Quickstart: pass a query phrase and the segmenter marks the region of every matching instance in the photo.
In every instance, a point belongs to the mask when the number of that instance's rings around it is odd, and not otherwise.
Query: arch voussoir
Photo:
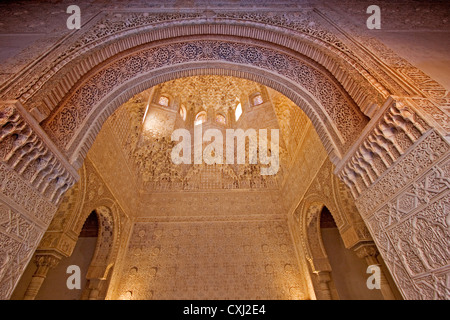
[[[94,128],[94,132],[98,131],[102,123],[113,110],[105,106],[121,95],[112,105],[117,106],[139,88],[143,88],[143,83],[150,86],[175,78],[201,74],[203,69],[209,72],[225,72],[229,75],[245,77],[276,88],[302,107],[313,122],[323,139],[324,143],[335,156],[339,159],[367,122],[366,118],[351,99],[326,72],[297,57],[286,53],[258,46],[251,46],[240,43],[215,40],[204,40],[192,42],[175,42],[143,49],[117,58],[90,75],[63,103],[44,123],[45,130],[58,146],[65,150],[68,156],[74,161],[73,152],[79,148],[80,138],[87,128]]]

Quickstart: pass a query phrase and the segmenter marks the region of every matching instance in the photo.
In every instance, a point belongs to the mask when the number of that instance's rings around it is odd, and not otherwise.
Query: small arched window
[[[217,114],[216,117],[216,122],[220,123],[224,125],[226,125],[226,120],[225,116],[221,114]]]
[[[181,117],[183,120],[184,122],[186,119],[186,113],[187,115],[186,109],[183,104],[182,106],[181,104],[180,110],[179,108],[179,113]]]
[[[262,104],[264,102],[261,94],[257,94],[253,96],[252,101],[253,106],[256,106]]]
[[[235,117],[236,121],[238,121],[242,113],[242,108],[241,103],[239,103],[236,108],[235,111]]]
[[[165,96],[160,96],[158,102],[159,105],[166,106],[166,107],[169,106],[169,98]]]
[[[206,116],[206,112],[204,111],[200,111],[202,112],[199,112],[196,116],[195,120],[194,125],[198,125],[203,123],[206,122],[207,118]]]

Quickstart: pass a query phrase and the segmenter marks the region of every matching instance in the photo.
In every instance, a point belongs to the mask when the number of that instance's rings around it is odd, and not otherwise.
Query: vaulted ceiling
[[[145,190],[189,190],[201,188],[236,189],[244,189],[277,188],[286,175],[285,168],[288,168],[303,134],[303,130],[310,122],[306,115],[291,101],[279,92],[249,80],[226,76],[205,75],[178,79],[164,83],[137,94],[124,104],[109,118],[105,126],[111,126],[113,132],[108,139],[116,141],[121,147],[128,166],[134,171],[138,183]],[[230,107],[233,111],[239,101],[247,99],[256,92],[264,92],[265,103],[259,107],[244,112],[245,129],[275,128],[280,129],[280,170],[275,176],[261,176],[260,165],[227,165],[209,166],[205,164],[199,165],[174,165],[171,159],[171,151],[176,143],[170,139],[179,106],[183,104],[193,112],[212,109],[225,113]],[[168,108],[173,110],[156,121],[152,128],[146,128],[143,120],[146,112],[164,112],[156,102],[155,96],[165,95],[176,101],[177,106]],[[151,135],[146,134],[148,129],[153,130]],[[236,124],[242,128],[242,123]]]
[[[228,108],[236,108],[236,101],[242,96],[247,96],[255,92],[260,92],[262,85],[252,81],[240,78],[225,76],[203,75],[205,76],[196,76],[178,79],[160,84],[161,94],[167,94],[173,97],[180,96],[180,102],[188,108],[193,107],[196,113],[202,109],[207,109],[212,108],[217,111],[227,112]]]

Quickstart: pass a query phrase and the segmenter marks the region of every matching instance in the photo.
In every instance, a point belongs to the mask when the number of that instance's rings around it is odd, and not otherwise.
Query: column
[[[385,300],[396,300],[396,299],[386,278],[381,266],[378,261],[376,257],[378,255],[378,251],[374,245],[363,245],[355,250],[358,257],[364,259],[369,266],[377,266],[380,271],[380,289],[383,296]]]
[[[47,275],[48,271],[56,266],[59,262],[61,258],[57,256],[48,254],[42,255],[36,255],[34,263],[37,265],[37,269],[34,274],[29,284],[24,296],[24,300],[34,300],[36,297]]]
[[[235,115],[233,110],[230,106],[227,111],[227,127],[234,128],[235,120]]]
[[[330,272],[328,271],[318,271],[316,273],[318,281],[318,290],[317,295],[319,300],[332,300],[331,289],[330,291],[329,283],[331,280]]]
[[[102,279],[89,279],[89,293],[88,300],[97,300],[100,290],[100,286],[102,282]]]

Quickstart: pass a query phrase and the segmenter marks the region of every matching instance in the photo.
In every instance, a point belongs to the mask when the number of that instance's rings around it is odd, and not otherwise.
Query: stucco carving
[[[263,299],[271,297],[275,299],[303,299],[309,296],[301,286],[302,276],[296,268],[296,261],[284,221],[253,221],[205,222],[201,224],[194,222],[154,222],[141,222],[136,224],[128,247],[127,256],[115,298],[124,299],[175,299],[195,297],[199,299],[217,299],[230,298]],[[131,296],[127,296],[127,292],[132,292]]]
[[[242,45],[237,43],[212,41],[197,41],[193,43],[177,43],[162,47],[143,50],[139,54],[121,58],[106,69],[100,71],[81,87],[64,103],[64,107],[59,109],[43,126],[58,146],[67,150],[71,147],[73,138],[77,136],[82,124],[98,104],[112,89],[153,70],[166,66],[176,65],[194,61],[222,61],[232,63],[247,64],[281,74],[295,82],[317,99],[323,107],[325,111],[315,110],[322,122],[326,122],[329,117],[336,127],[338,144],[345,145],[357,136],[366,122],[365,118],[351,101],[326,77],[319,71],[293,57],[261,47]],[[243,54],[248,50],[254,50],[259,53],[260,57],[251,61]],[[187,46],[195,46],[198,52],[195,56],[187,55],[183,49]],[[329,127],[330,132],[335,130]],[[110,76],[112,72],[114,76]]]
[[[2,88],[1,98],[19,98],[38,120],[47,118],[44,127],[51,141],[28,113],[9,103],[1,106],[1,154],[0,173],[1,189],[0,218],[1,240],[0,297],[8,297],[32,252],[52,218],[61,197],[77,178],[65,156],[70,156],[70,162],[80,161],[86,154],[72,156],[92,141],[104,121],[128,94],[146,89],[141,76],[150,75],[155,84],[178,76],[199,73],[224,73],[224,69],[239,65],[244,71],[228,71],[249,78],[253,69],[266,74],[253,77],[289,92],[300,87],[309,93],[294,101],[305,109],[327,150],[340,149],[332,156],[333,164],[342,156],[336,172],[347,184],[356,200],[357,207],[368,226],[370,233],[352,215],[346,216],[333,209],[337,224],[342,227],[347,223],[356,226],[348,243],[360,238],[369,239],[371,234],[405,298],[448,299],[449,258],[448,253],[448,188],[448,97],[442,87],[420,71],[382,46],[377,40],[362,36],[356,39],[342,35],[342,30],[331,27],[325,16],[318,11],[285,14],[225,11],[217,12],[174,14],[147,14],[143,12],[107,13],[92,21],[88,32],[79,34],[48,54],[40,63],[28,68],[13,81]],[[321,167],[327,156],[325,150],[312,147],[321,141],[312,135],[309,122],[301,139],[312,138],[305,143],[314,159],[300,164],[306,156],[297,142],[287,142],[297,155],[291,157],[290,166],[311,185],[300,185],[285,175],[281,181],[281,190],[286,201],[278,210],[291,212],[298,204],[298,197],[330,194],[333,198],[323,197],[331,203],[350,203],[348,193],[331,181],[333,187],[314,182],[316,170]],[[143,44],[177,35],[197,35],[205,33],[248,37],[254,40],[250,45],[231,37],[221,39],[197,37],[187,38],[180,41],[162,41],[155,47]],[[88,203],[108,193],[107,187],[93,183],[86,193]],[[391,94],[403,96],[386,102],[385,109],[376,114],[380,104]],[[210,70],[192,71],[195,64],[209,65]],[[278,115],[287,118],[293,117],[285,110],[278,110]],[[203,214],[212,209],[206,205],[197,205]],[[363,130],[368,121],[362,113],[374,118],[370,126]],[[326,173],[317,175],[317,182],[331,177]],[[164,207],[176,213],[177,207],[171,203]],[[71,244],[68,238],[61,250],[68,251]],[[113,90],[130,88],[123,96]],[[65,224],[63,220],[53,222],[55,228]],[[293,130],[286,124],[281,130],[288,132]],[[177,74],[176,67],[186,67]],[[317,22],[318,15],[326,20]],[[313,173],[307,173],[305,168],[311,168]],[[379,63],[377,54],[386,65]],[[280,43],[288,49],[281,51]],[[148,32],[152,28],[162,31]],[[268,80],[268,74],[276,80]]]
[[[49,199],[55,206],[59,201],[60,197],[67,189],[73,185],[77,176],[74,170],[60,154],[59,156],[54,146],[49,147],[52,143],[45,135],[37,123],[33,123],[33,119],[29,117],[26,112],[20,104],[16,103],[2,104],[0,111],[1,134],[0,139],[1,149],[0,157],[3,163],[21,176],[44,197]],[[6,191],[14,192],[15,188],[11,187]],[[12,179],[6,183],[13,183]]]
[[[0,182],[0,200],[1,216],[0,220],[1,248],[1,257],[0,280],[1,284],[0,298],[7,298],[11,293],[43,234],[50,223],[58,205],[62,194],[74,183],[78,176],[76,172],[48,138],[40,127],[27,113],[19,103],[14,102],[0,104]]]
[[[388,262],[392,270],[396,270],[395,277],[401,283],[405,283],[405,295],[410,299],[417,299],[421,294],[424,299],[448,299],[448,291],[444,288],[445,276],[448,272],[448,263],[449,259],[447,247],[448,241],[448,217],[449,195],[448,175],[445,168],[449,165],[447,155],[430,168],[418,179],[413,179],[407,188],[391,189],[385,190],[392,195],[387,203],[367,210],[363,210],[364,201],[358,199],[357,204],[363,215],[368,217],[368,225],[377,242],[378,248]]]
[[[391,101],[387,101],[387,109],[378,120],[377,124],[373,126],[357,150],[352,158],[346,161],[345,167],[341,171],[340,176],[347,184],[351,189],[356,198],[369,186],[376,180],[422,136],[429,127],[411,108],[400,101]]]
[[[340,173],[353,192],[359,212],[365,219],[379,249],[394,277],[399,284],[404,296],[409,299],[416,299],[420,297],[427,299],[448,299],[448,290],[442,290],[449,267],[448,245],[448,214],[447,203],[449,188],[448,179],[445,172],[449,156],[449,146],[447,141],[433,129],[415,112],[413,106],[400,103],[401,109],[389,109],[380,122],[374,124],[375,129],[359,141],[359,150],[350,157]],[[390,118],[398,125],[390,125],[378,141],[385,141],[384,149],[377,153],[389,160],[382,165],[369,158],[372,153],[362,152],[375,141],[374,134],[382,132],[380,124]]]
[[[90,28],[72,39],[60,49],[55,50],[49,54],[48,63],[43,63],[35,67],[34,73],[28,73],[34,77],[31,81],[26,77],[29,83],[23,82],[13,89],[7,88],[11,95],[27,100],[61,68],[76,70],[78,77],[87,72],[84,68],[79,69],[75,66],[95,63],[99,64],[105,57],[110,57],[117,48],[107,50],[102,54],[91,55],[91,59],[86,59],[86,53],[96,47],[107,46],[113,41],[121,41],[132,35],[139,35],[134,44],[128,43],[124,46],[134,45],[174,36],[173,31],[169,34],[154,32],[155,28],[164,30],[169,22],[178,22],[180,35],[201,34],[206,32],[212,34],[231,34],[248,37],[250,33],[255,37],[265,40],[271,39],[285,45],[286,34],[301,36],[303,44],[291,48],[310,56],[314,50],[316,56],[322,56],[319,60],[348,88],[352,87],[351,82],[356,82],[365,87],[365,94],[372,98],[372,102],[360,97],[357,91],[349,90],[352,96],[359,100],[363,104],[372,104],[379,99],[379,90],[386,96],[380,86],[376,90],[371,85],[378,82],[357,64],[362,62],[349,51],[345,44],[335,35],[332,27],[321,19],[317,12],[310,10],[303,10],[299,12],[286,13],[246,12],[233,11],[177,13],[124,12],[119,10],[102,14],[90,24]],[[74,85],[74,76],[68,76],[67,71],[51,80],[59,88],[46,97],[41,97],[30,104],[32,109],[36,105],[44,114],[54,108],[54,100],[62,98],[59,93],[68,91],[67,84]],[[200,29],[196,24],[196,19],[205,19],[206,24],[213,22],[208,29]],[[321,50],[316,47],[327,49],[334,54],[332,60]],[[338,61],[344,57],[344,64]],[[142,37],[150,37],[146,42]],[[335,71],[339,69],[345,73]],[[61,81],[54,81],[57,77]]]

